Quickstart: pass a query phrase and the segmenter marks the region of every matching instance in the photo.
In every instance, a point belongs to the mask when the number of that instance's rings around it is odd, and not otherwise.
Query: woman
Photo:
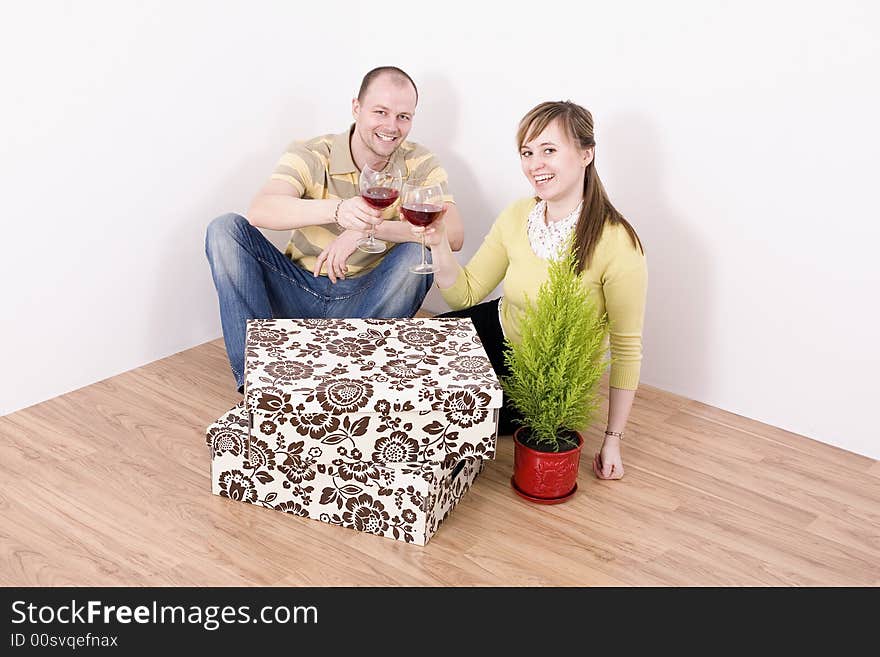
[[[452,308],[464,310],[445,315],[471,317],[497,373],[503,377],[509,374],[504,362],[504,338],[519,341],[519,324],[527,296],[534,299],[542,282],[547,279],[547,265],[573,233],[578,266],[600,313],[608,312],[612,361],[609,382],[609,412],[603,445],[592,461],[595,475],[602,479],[619,479],[625,474],[619,448],[638,384],[641,359],[641,339],[647,282],[645,253],[633,228],[611,204],[595,169],[593,120],[589,111],[569,101],[541,103],[522,118],[517,135],[523,172],[534,188],[535,196],[517,201],[501,212],[479,250],[463,269],[451,253],[442,219],[426,232],[426,243],[432,247],[432,259],[438,269],[433,276],[445,299]],[[515,411],[505,405],[501,415],[500,433],[511,433]],[[504,297],[485,303],[478,303],[503,280]]]

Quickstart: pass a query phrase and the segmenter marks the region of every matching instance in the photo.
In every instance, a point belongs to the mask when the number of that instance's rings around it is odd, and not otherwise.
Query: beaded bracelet
[[[339,222],[338,216],[339,210],[344,200],[340,199],[335,209],[334,214],[334,221],[339,228],[343,228]]]

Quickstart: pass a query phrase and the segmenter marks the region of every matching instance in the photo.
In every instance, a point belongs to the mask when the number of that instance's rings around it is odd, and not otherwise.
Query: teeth
[[[394,141],[397,137],[385,135],[380,133],[376,133],[377,136],[384,141]]]
[[[553,174],[544,174],[546,175],[536,176],[534,181],[539,182],[545,182],[549,180],[554,177]]]

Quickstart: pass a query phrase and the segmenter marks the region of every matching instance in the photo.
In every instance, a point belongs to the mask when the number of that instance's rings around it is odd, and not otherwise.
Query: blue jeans
[[[255,318],[379,318],[412,317],[420,307],[433,282],[433,275],[412,274],[408,268],[420,262],[420,245],[416,243],[403,243],[393,246],[374,269],[364,274],[332,283],[327,276],[314,276],[284,255],[242,216],[230,213],[216,218],[209,224],[206,235],[206,252],[219,300],[222,329],[228,357],[237,386],[241,389],[244,377],[244,351],[247,320]]]

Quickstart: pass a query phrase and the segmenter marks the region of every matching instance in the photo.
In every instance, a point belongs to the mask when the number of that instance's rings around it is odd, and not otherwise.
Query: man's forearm
[[[400,220],[388,220],[381,223],[376,229],[376,237],[381,240],[398,243],[409,242],[420,242],[418,235],[412,233],[412,226],[401,217]],[[461,218],[454,203],[449,203],[444,217],[447,237],[452,251],[459,251],[462,246],[464,233]]]
[[[281,194],[266,194],[256,198],[249,209],[247,216],[248,222],[257,227],[273,230],[289,230],[306,226],[334,223],[334,215],[339,199],[320,200],[312,199],[303,199]]]
[[[381,240],[395,243],[414,242],[420,242],[419,237],[413,234],[411,225],[407,222],[403,220],[386,220],[377,226],[375,232],[375,237]]]

